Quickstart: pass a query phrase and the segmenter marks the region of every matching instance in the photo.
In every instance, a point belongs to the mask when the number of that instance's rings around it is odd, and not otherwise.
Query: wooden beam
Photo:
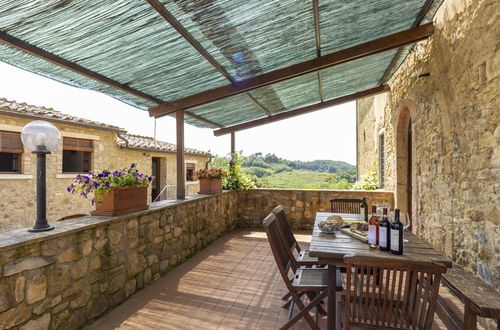
[[[236,148],[235,147],[235,132],[231,132],[230,134],[231,138],[231,163],[233,163],[235,159]]]
[[[235,83],[234,79],[216,59],[189,33],[185,28],[166,8],[159,0],[145,0],[174,28],[193,48],[194,48],[220,73],[231,83]],[[246,93],[245,94],[259,110],[269,115],[271,114],[254,98],[250,94]],[[221,125],[216,126],[221,128]]]
[[[321,57],[321,40],[320,27],[319,4],[319,0],[313,0],[313,15],[315,30],[315,35],[316,49],[317,57]],[[323,75],[321,71],[318,71],[317,75],[318,81],[318,89],[321,103],[322,102],[324,101],[323,82]]]
[[[201,122],[203,122],[211,126],[216,128],[220,128],[224,126],[222,125],[217,123],[209,120],[203,117],[196,115],[191,112],[187,111],[184,111],[186,116],[188,116]]]
[[[286,68],[280,69],[237,83],[224,86],[159,105],[149,109],[150,116],[154,116],[158,117],[170,114],[177,109],[183,109],[204,104],[231,96],[243,93],[259,87],[266,86],[281,81],[289,79],[305,74],[382,52],[421,40],[428,38],[432,33],[434,29],[432,23],[431,23],[403,31],[336,52],[290,66]]]
[[[165,7],[159,0],[146,0],[173,28],[193,47],[225,77],[233,83],[233,79],[223,66],[218,63],[205,49],[182,25]]]
[[[138,97],[157,104],[161,104],[165,102],[160,99],[130,87],[84,67],[42,49],[29,43],[10,35],[3,31],[0,31],[0,42],[14,48],[44,60],[92,79],[112,87],[123,91]]]
[[[266,117],[236,125],[223,128],[214,131],[214,136],[219,136],[247,129],[282,120],[320,110],[337,105],[356,100],[357,99],[373,95],[386,92],[390,90],[388,85],[381,86],[369,89],[363,91],[340,97],[320,103],[308,106],[298,109],[280,113],[269,117]]]
[[[263,106],[249,93],[244,93],[247,97],[260,111],[264,113],[268,116],[271,116],[271,113]]]
[[[184,110],[180,109],[176,111],[176,143],[177,179],[176,181],[177,187],[176,191],[177,199],[184,200],[186,195],[185,186],[185,171],[184,148],[185,150],[184,141]]]
[[[75,63],[58,56],[22,40],[12,36],[0,30],[0,42],[24,52],[79,74],[112,87],[154,103],[159,104],[165,103],[160,99],[137,90],[93,71],[85,68]],[[205,123],[213,127],[222,127],[224,126],[210,121],[202,117],[189,113],[185,113],[193,118]]]
[[[397,52],[391,61],[388,67],[380,80],[380,85],[384,84],[390,79],[390,75],[393,69],[402,53],[403,49],[403,47],[399,48]],[[412,27],[414,27],[418,26],[422,22],[432,5],[434,1],[435,0],[426,0],[426,1],[420,11],[412,25]]]

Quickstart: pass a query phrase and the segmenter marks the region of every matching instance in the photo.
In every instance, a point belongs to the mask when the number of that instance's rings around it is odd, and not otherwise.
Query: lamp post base
[[[43,225],[41,226],[36,225],[32,228],[27,230],[30,232],[36,232],[49,231],[54,229],[55,227],[48,224],[47,223],[44,227]]]

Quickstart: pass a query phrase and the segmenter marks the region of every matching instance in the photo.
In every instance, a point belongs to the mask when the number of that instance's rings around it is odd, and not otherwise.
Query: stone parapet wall
[[[234,192],[226,192],[213,196],[197,196],[185,201],[160,202],[151,205],[149,210],[116,217],[84,217],[57,223],[55,231],[33,234],[23,229],[0,234],[0,329],[76,329],[122,302],[135,292],[160,278],[161,274],[174,267],[216,239],[236,226],[238,193]]]
[[[329,212],[331,208],[330,200],[334,198],[340,198],[361,199],[365,197],[369,206],[377,204],[393,208],[393,193],[384,191],[365,191],[343,190],[306,190],[278,189],[253,189],[243,192],[239,192],[238,215],[238,226],[245,227],[261,227],[263,219],[271,212],[273,208],[280,204],[284,206],[290,224],[296,229],[311,229],[314,223],[315,216],[316,212]]]

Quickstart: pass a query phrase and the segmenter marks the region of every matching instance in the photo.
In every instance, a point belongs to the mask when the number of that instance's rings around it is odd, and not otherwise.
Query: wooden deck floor
[[[288,311],[281,308],[282,302],[280,298],[286,290],[278,273],[264,232],[255,230],[237,230],[221,238],[150,286],[133,295],[125,302],[90,325],[89,329],[236,329],[276,329],[286,322]],[[310,236],[305,232],[298,232],[296,238],[306,246]],[[436,315],[433,329],[447,329]],[[301,320],[293,329],[309,329],[306,323]],[[320,328],[326,328],[324,318],[320,320]]]

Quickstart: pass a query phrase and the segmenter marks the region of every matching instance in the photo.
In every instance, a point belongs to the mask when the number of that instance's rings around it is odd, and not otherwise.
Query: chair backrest
[[[299,268],[298,264],[283,240],[279,231],[278,226],[275,215],[271,213],[264,219],[263,224],[272,252],[281,275],[286,285],[289,290],[294,290],[290,283],[289,270],[291,269],[295,271],[295,269]]]
[[[331,212],[338,213],[359,214],[360,212],[360,207],[364,200],[360,199],[347,199],[335,198],[337,199],[332,199],[330,200],[331,204]]]
[[[282,205],[278,205],[278,206],[274,208],[272,212],[274,213],[278,227],[283,239],[287,245],[289,249],[293,252],[295,249],[298,253],[301,251],[300,247],[291,229],[285,214],[284,208]]]
[[[347,268],[346,295],[344,315],[344,322],[346,330],[350,326],[367,327],[372,329],[385,328],[412,329],[430,329],[432,325],[439,288],[441,275],[446,269],[443,265],[419,262],[411,262],[394,260],[383,262],[367,257],[345,257],[344,262]]]

